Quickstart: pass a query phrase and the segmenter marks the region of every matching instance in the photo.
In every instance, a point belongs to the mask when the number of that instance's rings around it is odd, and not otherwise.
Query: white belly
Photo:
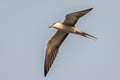
[[[73,26],[70,26],[62,25],[57,28],[58,29],[68,33],[73,33],[80,32],[78,29]]]

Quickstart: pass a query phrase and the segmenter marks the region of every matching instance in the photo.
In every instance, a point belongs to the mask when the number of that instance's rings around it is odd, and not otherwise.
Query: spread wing
[[[69,34],[58,30],[54,36],[50,39],[47,45],[46,54],[45,58],[44,71],[44,75],[46,76],[48,72],[51,67],[52,63],[53,65],[53,61],[54,61],[60,46],[65,39],[68,35]]]
[[[94,8],[90,8],[90,9],[80,11],[68,14],[65,16],[65,20],[64,20],[63,24],[73,26],[75,25],[79,18],[83,16],[93,9]]]

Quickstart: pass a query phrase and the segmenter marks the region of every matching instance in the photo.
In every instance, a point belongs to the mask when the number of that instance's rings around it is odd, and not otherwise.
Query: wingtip
[[[93,8],[91,8],[81,11],[85,14],[84,15],[91,11]]]
[[[91,11],[93,8],[90,8]]]
[[[44,77],[48,76],[47,75],[47,72],[44,72]]]
[[[44,74],[44,76],[45,78],[47,74]]]
[[[46,77],[48,72],[45,67],[44,69],[44,76]]]
[[[94,8],[90,8],[88,9],[86,10],[89,11],[90,11]]]

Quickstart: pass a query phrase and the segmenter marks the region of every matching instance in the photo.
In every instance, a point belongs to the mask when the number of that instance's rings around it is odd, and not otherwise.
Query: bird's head
[[[51,28],[57,28],[55,29],[59,28],[60,25],[61,27],[61,23],[54,23],[50,26],[48,27]]]

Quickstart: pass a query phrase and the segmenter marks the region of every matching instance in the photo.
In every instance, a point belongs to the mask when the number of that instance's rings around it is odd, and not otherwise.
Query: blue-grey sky
[[[120,0],[0,0],[0,80],[120,80],[120,36],[119,38],[120,30],[120,12],[119,7],[120,9]],[[61,22],[64,20],[64,16],[69,13],[90,8],[95,8],[91,12],[80,19],[76,25],[76,27],[82,30],[99,38],[98,40],[93,40],[82,37],[78,35],[70,34],[64,42],[61,47],[58,55],[53,65],[46,78],[44,76],[44,62],[45,50],[47,43],[49,39],[56,31],[55,29],[49,29],[48,26],[55,22]]]

